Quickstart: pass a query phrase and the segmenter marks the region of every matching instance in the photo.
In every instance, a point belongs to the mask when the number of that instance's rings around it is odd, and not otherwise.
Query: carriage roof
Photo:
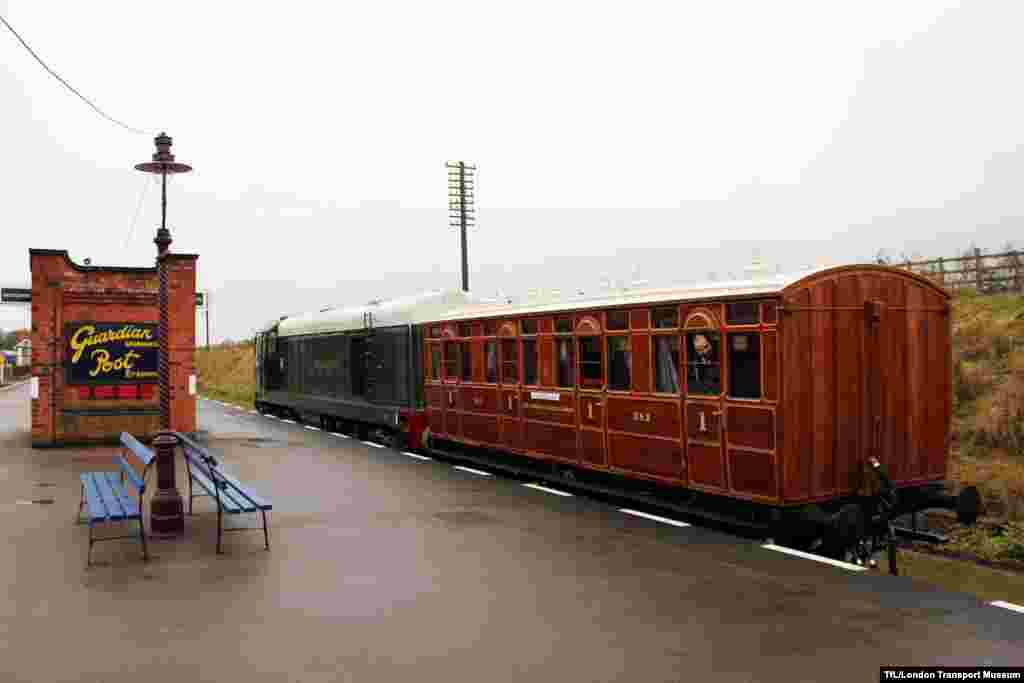
[[[518,304],[479,304],[460,307],[435,320],[439,322],[502,316],[515,316],[598,308],[603,308],[655,303],[771,295],[780,293],[789,286],[807,277],[831,268],[816,268],[791,273],[765,276],[760,278],[722,282],[710,282],[662,288],[613,291],[604,291],[594,294],[541,302]]]
[[[287,317],[280,321],[269,324],[267,330],[277,324],[279,336],[283,337],[360,330],[366,328],[366,313],[372,314],[372,327],[386,327],[417,324],[435,319],[453,309],[480,301],[467,292],[459,290],[433,291],[387,300],[372,302],[364,305],[329,309]]]

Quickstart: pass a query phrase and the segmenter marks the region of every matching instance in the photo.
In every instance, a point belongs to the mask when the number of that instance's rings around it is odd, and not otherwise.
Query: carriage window
[[[521,333],[525,335],[526,334],[537,334],[538,328],[538,323],[537,319],[525,319],[521,321]]]
[[[607,329],[612,330],[624,330],[629,328],[629,314],[625,311],[611,311],[607,313]]]
[[[601,387],[603,383],[603,370],[602,357],[599,337],[580,337],[579,341],[580,347],[580,385],[584,387]]]
[[[484,336],[497,336],[497,321],[490,320],[484,322]]]
[[[761,399],[760,357],[760,336],[756,333],[728,333],[729,353],[729,395],[736,398],[755,399]]]
[[[687,390],[689,394],[717,395],[721,393],[720,342],[719,332],[707,331],[687,333]]]
[[[560,387],[572,387],[575,383],[575,355],[573,338],[559,338],[555,340],[555,347],[557,358],[557,385]]]
[[[441,326],[431,326],[429,329],[429,337],[434,338],[441,338]]]
[[[441,356],[439,344],[433,342],[430,346],[430,365],[431,379],[438,380],[439,376],[441,364]]]
[[[506,339],[502,341],[502,382],[513,384],[518,381],[517,362],[517,355],[516,340]]]
[[[555,331],[559,333],[571,333],[573,330],[572,318],[568,317],[560,317],[556,319],[555,327]]]
[[[462,322],[464,323],[459,323],[459,337],[468,337],[472,336],[471,331],[471,324],[467,322]]]
[[[731,325],[748,324],[758,324],[760,321],[760,305],[756,302],[741,302],[737,303],[732,303],[727,305],[727,324]]]
[[[444,379],[456,379],[459,375],[458,363],[459,357],[459,344],[452,342],[446,342],[444,345]]]
[[[523,341],[524,384],[529,385],[538,385],[538,349],[536,340],[531,339]]]
[[[631,390],[631,349],[629,337],[622,336],[607,337],[609,365],[609,389],[616,390]]]
[[[663,393],[679,393],[680,388],[679,377],[679,360],[680,342],[678,336],[658,335],[654,337],[655,365],[655,378],[656,392]]]
[[[674,308],[656,309],[653,312],[653,320],[655,328],[675,328],[679,326],[679,312],[677,308],[673,307]]]
[[[461,367],[461,377],[463,381],[472,381],[472,357],[471,342],[467,341],[464,341],[460,343],[461,349],[461,358],[462,362]]]
[[[497,341],[488,341],[485,345],[485,357],[486,379],[488,383],[497,383]]]

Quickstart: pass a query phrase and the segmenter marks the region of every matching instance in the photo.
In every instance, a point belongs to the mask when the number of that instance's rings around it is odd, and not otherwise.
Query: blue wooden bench
[[[137,520],[139,525],[139,537],[142,543],[144,559],[148,560],[145,531],[142,516],[142,502],[145,491],[145,479],[149,466],[156,459],[153,452],[128,433],[122,433],[120,439],[123,448],[118,458],[121,472],[113,471],[86,472],[80,475],[82,494],[77,516],[80,522],[83,505],[88,505],[89,543],[87,565],[91,567],[91,553],[94,544],[101,541],[134,538],[133,536],[94,537],[94,527],[111,522]],[[130,456],[142,463],[144,474],[140,477],[126,456]],[[137,492],[137,501],[125,486],[126,482],[131,484]]]
[[[262,516],[262,528],[265,539],[265,548],[269,551],[269,537],[266,513],[272,509],[272,505],[222,469],[211,453],[205,448],[184,434],[176,433],[180,441],[189,477],[189,515],[193,514],[193,500],[198,497],[212,497],[216,500],[218,519],[217,553],[222,553],[222,534],[227,531],[238,531],[259,530],[259,527],[223,528],[223,514],[260,513]],[[207,493],[194,493],[193,483],[197,484]]]

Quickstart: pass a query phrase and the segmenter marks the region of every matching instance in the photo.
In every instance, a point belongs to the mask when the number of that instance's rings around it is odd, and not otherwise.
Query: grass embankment
[[[196,356],[199,393],[203,396],[249,407],[253,406],[255,386],[255,351],[253,343],[249,342],[227,343],[204,349],[197,349]]]

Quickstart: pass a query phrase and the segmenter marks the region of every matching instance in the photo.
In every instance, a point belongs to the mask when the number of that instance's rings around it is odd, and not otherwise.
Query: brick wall
[[[32,278],[32,376],[38,380],[38,398],[32,400],[32,443],[34,447],[56,446],[68,443],[115,441],[123,430],[148,440],[159,428],[159,391],[134,385],[121,385],[109,396],[98,398],[86,388],[65,385],[65,324],[75,322],[158,323],[158,284],[157,268],[105,268],[73,264],[66,251],[32,249],[30,255]],[[169,277],[169,352],[171,376],[171,408],[172,430],[193,433],[196,429],[196,397],[188,393],[189,377],[195,374],[195,295],[197,255],[172,254],[168,257]]]

